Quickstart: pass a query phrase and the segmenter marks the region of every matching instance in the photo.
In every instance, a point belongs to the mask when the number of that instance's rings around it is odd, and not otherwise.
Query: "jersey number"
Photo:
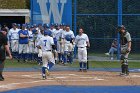
[[[44,46],[46,46],[47,40],[44,40],[44,44],[45,42]]]

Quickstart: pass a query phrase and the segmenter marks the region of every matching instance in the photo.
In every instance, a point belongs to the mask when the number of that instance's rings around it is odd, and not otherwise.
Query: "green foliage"
[[[28,4],[30,0],[0,0],[0,9],[25,9],[29,8]]]

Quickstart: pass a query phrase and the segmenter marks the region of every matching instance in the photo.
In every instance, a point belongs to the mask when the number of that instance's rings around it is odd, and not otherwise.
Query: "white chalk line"
[[[63,80],[61,81],[68,82],[85,82],[90,81],[88,82],[97,80],[100,81],[105,79],[101,79],[97,77],[80,77],[72,78],[74,79],[72,80],[65,80],[66,79],[69,79],[69,77],[62,76],[64,77],[61,76],[57,77],[59,76],[54,77],[57,79],[64,79],[64,80]],[[18,83],[14,83],[2,85],[0,85],[0,88],[11,89],[12,89],[18,85],[25,84],[29,84],[42,82],[46,81],[44,82],[53,82],[57,80],[54,80],[54,78],[49,77],[45,80],[43,80],[31,81]],[[31,78],[40,78],[41,74],[34,74],[30,75],[26,74],[24,75],[12,75],[15,76],[19,76]],[[75,76],[76,75],[77,76],[79,75],[73,74],[68,74],[66,75]],[[80,78],[82,79],[74,80],[75,79],[77,79],[75,78]],[[84,80],[84,79],[88,79],[89,80]],[[53,75],[55,75],[54,73]]]
[[[31,81],[18,83],[13,83],[2,85],[0,85],[0,88],[11,89],[12,89],[18,85],[25,84],[29,84],[42,82],[46,81],[50,82],[48,81],[54,81],[56,80],[51,80],[45,79],[47,80],[43,80]]]

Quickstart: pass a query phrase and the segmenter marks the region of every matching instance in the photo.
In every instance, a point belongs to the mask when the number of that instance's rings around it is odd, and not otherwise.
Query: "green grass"
[[[37,62],[30,62],[26,63],[20,62],[22,63],[17,62],[17,60],[12,59],[14,60],[8,60],[8,58],[5,62],[5,68],[29,68],[33,67],[38,66]]]
[[[21,63],[19,63],[15,60],[10,61],[12,60],[6,60],[5,63],[5,67],[8,68],[28,68],[35,67],[39,67],[37,63],[35,62]],[[93,61],[89,61],[89,67],[92,68],[120,68],[120,64],[121,66],[120,62],[103,62]],[[140,68],[140,62],[129,62],[129,67],[132,68]],[[78,68],[79,67],[79,63],[78,62],[74,62],[73,64],[67,66],[72,67],[77,67]]]
[[[99,62],[95,61],[90,61],[89,63],[89,67],[92,68],[120,68],[121,65],[120,62],[101,62],[97,61]],[[138,62],[129,62],[129,68],[140,68],[140,63]],[[77,62],[76,62],[71,65],[69,66],[74,67],[79,67],[79,63]]]
[[[130,53],[129,56],[130,59],[136,60],[140,60],[140,54],[136,53]],[[95,56],[104,57],[109,57],[104,54],[106,53],[90,53],[87,55],[91,56]],[[114,57],[117,57],[117,54],[114,54]]]

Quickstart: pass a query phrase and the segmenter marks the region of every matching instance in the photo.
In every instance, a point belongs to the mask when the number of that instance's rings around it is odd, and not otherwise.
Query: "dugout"
[[[0,24],[4,25],[2,24],[5,24],[9,26],[7,27],[11,27],[11,23],[17,23],[21,24],[24,23],[28,23],[30,19],[29,20],[30,13],[29,9],[0,9]]]

